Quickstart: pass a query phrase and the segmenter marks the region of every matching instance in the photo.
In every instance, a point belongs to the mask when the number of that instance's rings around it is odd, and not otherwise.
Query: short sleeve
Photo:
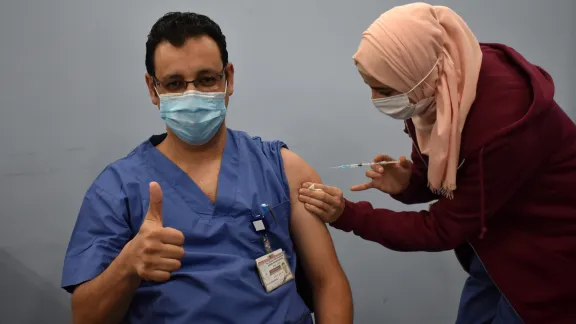
[[[73,230],[64,261],[61,287],[72,294],[76,286],[96,277],[104,271],[116,257],[131,237],[132,233],[128,221],[128,212],[127,199],[120,194],[111,194],[104,190],[95,182],[88,190],[83,200],[75,226]]]
[[[287,145],[283,142],[278,140],[270,141],[264,141],[259,137],[253,137],[252,140],[256,143],[261,146],[262,152],[266,157],[273,167],[274,171],[278,178],[282,183],[286,194],[290,198],[290,191],[287,179],[285,174],[282,156],[281,149],[289,149]]]

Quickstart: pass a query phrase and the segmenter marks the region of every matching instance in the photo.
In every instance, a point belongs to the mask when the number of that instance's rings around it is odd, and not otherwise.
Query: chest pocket
[[[286,201],[270,207],[270,211],[262,215],[268,225],[266,235],[270,243],[272,251],[281,249],[285,252],[288,259],[291,259],[293,254],[293,246],[290,234],[290,223],[291,205],[290,201]],[[246,215],[246,221],[249,226],[245,230],[240,233],[241,239],[244,240],[244,244],[242,244],[245,255],[253,259],[260,257],[266,254],[263,240],[261,234],[255,231],[253,224],[252,226],[253,215]]]

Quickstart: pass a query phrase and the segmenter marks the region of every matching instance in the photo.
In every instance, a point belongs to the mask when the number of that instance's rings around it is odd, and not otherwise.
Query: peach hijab
[[[407,92],[424,79],[424,82],[408,95],[411,100],[417,102],[431,96],[435,96],[435,103],[418,116],[411,117],[415,126],[417,139],[421,152],[429,157],[428,174],[428,185],[433,192],[452,198],[456,185],[456,177],[459,161],[461,134],[468,112],[475,99],[477,85],[482,59],[482,53],[478,41],[463,19],[450,9],[442,6],[434,6],[424,3],[414,3],[395,7],[384,13],[362,34],[362,39],[354,58],[355,64],[361,66],[365,72],[381,83],[403,93]]]

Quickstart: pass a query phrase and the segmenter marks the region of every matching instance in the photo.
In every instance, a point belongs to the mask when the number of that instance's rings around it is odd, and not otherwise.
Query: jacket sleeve
[[[420,155],[414,143],[411,155],[412,165],[412,172],[409,185],[403,192],[397,195],[391,195],[392,198],[405,204],[415,204],[426,203],[440,198],[428,188],[427,173],[427,167],[425,163],[427,163],[427,157]]]
[[[376,242],[390,249],[398,251],[439,251],[453,249],[463,242],[482,233],[485,229],[484,221],[492,216],[506,204],[519,189],[536,173],[544,158],[532,153],[538,151],[538,136],[526,126],[515,136],[506,136],[488,147],[467,158],[458,174],[458,186],[452,199],[442,198],[430,206],[429,211],[409,212],[396,212],[382,208],[375,208],[368,202],[346,202],[344,213],[332,226],[347,232],[353,231],[357,235],[367,240]]]

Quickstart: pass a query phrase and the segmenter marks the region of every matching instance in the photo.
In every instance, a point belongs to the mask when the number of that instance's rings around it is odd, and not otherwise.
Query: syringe
[[[396,164],[400,162],[398,161],[383,161],[379,162],[368,162],[351,164],[343,165],[333,167],[331,168],[345,169],[352,168],[356,168],[366,166],[379,165]]]

